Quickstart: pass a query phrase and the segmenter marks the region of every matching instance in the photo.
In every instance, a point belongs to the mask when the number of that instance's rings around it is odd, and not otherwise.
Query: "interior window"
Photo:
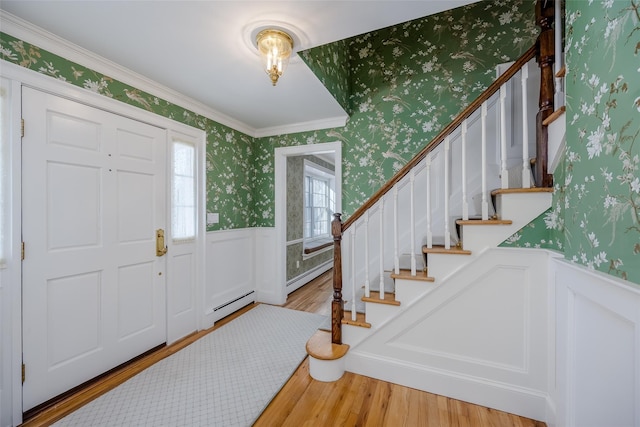
[[[172,238],[175,240],[190,240],[195,238],[196,234],[196,192],[195,159],[195,145],[180,141],[174,141],[172,152],[172,203],[171,210]]]
[[[330,237],[332,215],[335,209],[334,172],[309,162],[305,162],[304,173],[304,231],[303,235],[305,241],[326,238]]]

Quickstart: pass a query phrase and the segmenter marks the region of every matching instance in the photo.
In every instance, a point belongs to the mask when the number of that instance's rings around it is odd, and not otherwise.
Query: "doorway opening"
[[[328,247],[308,254],[304,254],[304,248],[313,246],[325,239],[330,241],[330,225],[328,231],[323,223],[327,218],[321,205],[314,209],[325,216],[315,216],[321,219],[315,222],[316,243],[313,243],[314,226],[311,218],[314,207],[304,203],[305,193],[305,177],[318,169],[316,187],[321,188],[323,180],[334,187],[326,190],[327,200],[331,212],[341,212],[342,193],[341,192],[342,162],[341,143],[339,142],[313,144],[301,146],[276,148],[275,153],[275,227],[277,250],[277,258],[276,274],[281,303],[285,302],[288,294],[331,267],[332,262],[325,259],[332,247]],[[287,176],[299,174],[300,180],[292,187],[287,184]],[[299,206],[299,212],[291,213],[291,205]],[[305,238],[304,227],[306,222],[310,237]],[[313,197],[310,193],[309,183],[307,183],[306,197]],[[324,190],[320,189],[316,199],[324,197]],[[329,225],[332,217],[329,213],[328,217]],[[297,196],[291,197],[294,190]]]

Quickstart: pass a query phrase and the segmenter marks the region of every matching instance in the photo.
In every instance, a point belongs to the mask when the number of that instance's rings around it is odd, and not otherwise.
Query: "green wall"
[[[446,124],[493,80],[495,65],[515,59],[531,45],[538,31],[533,18],[534,0],[485,1],[299,53],[351,116],[346,127],[255,139],[141,91],[4,34],[0,32],[0,56],[6,60],[207,131],[207,211],[220,213],[221,222],[208,230],[274,225],[274,148],[335,141],[343,143],[343,209],[346,218],[429,141]],[[545,247],[563,251],[567,259],[640,284],[639,158],[640,108],[640,38],[638,0],[609,0],[594,2],[567,0],[567,154],[554,176],[556,189],[552,209],[505,242],[505,246]]]
[[[273,165],[275,148],[305,144],[341,141],[343,161],[343,211],[345,219],[362,204],[494,80],[496,65],[516,59],[533,44],[539,31],[534,21],[534,2],[530,0],[515,0],[507,2],[482,2],[351,38],[345,41],[349,51],[349,69],[334,70],[329,66],[343,49],[342,42],[338,47],[322,46],[301,55],[324,83],[339,80],[346,74],[350,77],[351,92],[349,102],[351,115],[345,127],[326,130],[268,137],[257,139],[255,147],[256,181],[256,226],[274,226],[274,184]]]
[[[594,2],[568,0],[566,4],[566,42],[567,142],[564,160],[554,175],[555,190],[553,206],[546,214],[512,237],[507,245],[515,246],[550,247],[564,252],[565,258],[593,269],[617,276],[635,283],[640,283],[640,11],[640,1],[610,0]]]
[[[100,94],[192,126],[204,130],[207,136],[206,158],[207,180],[206,184],[207,200],[207,212],[220,212],[220,223],[208,226],[208,230],[244,228],[255,224],[253,217],[252,176],[246,172],[253,170],[253,138],[152,95],[70,61],[6,34],[0,32],[0,58],[38,72]]]

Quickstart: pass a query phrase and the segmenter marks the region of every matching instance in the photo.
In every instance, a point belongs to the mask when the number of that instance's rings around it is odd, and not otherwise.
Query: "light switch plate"
[[[207,224],[215,224],[219,223],[219,213],[207,213]]]

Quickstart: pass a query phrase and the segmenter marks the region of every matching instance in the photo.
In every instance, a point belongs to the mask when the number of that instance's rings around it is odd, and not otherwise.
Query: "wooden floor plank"
[[[544,423],[418,390],[347,372],[337,382],[325,383],[312,379],[309,374],[309,362],[306,358],[296,371],[255,422],[254,426],[260,427],[303,426],[322,427],[326,426],[429,427],[477,426],[482,427],[522,426],[527,427],[545,427]],[[186,338],[176,346],[166,347],[129,367],[125,367],[115,373],[102,384],[97,384],[68,398],[64,403],[45,412],[22,425],[27,426],[47,426],[140,371],[145,364],[149,366],[232,320],[256,305],[252,305],[216,323],[215,327]],[[332,275],[330,271],[289,295],[284,307],[329,315],[333,289],[331,283]]]

